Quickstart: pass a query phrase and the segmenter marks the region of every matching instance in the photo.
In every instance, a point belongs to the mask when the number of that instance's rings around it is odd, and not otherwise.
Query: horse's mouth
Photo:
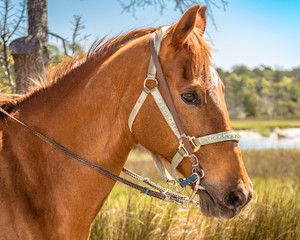
[[[208,191],[204,190],[199,190],[198,194],[200,195],[201,203],[201,210],[203,214],[207,216],[211,216],[225,218],[227,219],[232,218],[237,215],[240,211],[240,209],[235,209],[226,207],[223,203],[217,200],[210,195]]]

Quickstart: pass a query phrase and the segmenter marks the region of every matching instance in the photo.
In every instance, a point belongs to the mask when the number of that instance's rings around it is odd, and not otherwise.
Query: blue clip
[[[144,193],[143,191],[142,194],[144,194],[148,196],[149,196],[148,193],[150,190],[150,188],[147,188]]]
[[[183,188],[189,184],[195,181],[196,180],[197,180],[197,175],[201,178],[202,176],[203,175],[199,172],[195,172],[198,174],[196,175],[194,172],[191,176],[190,176],[184,180],[180,182],[180,186]]]
[[[187,185],[193,182],[197,179],[197,176],[194,174],[193,174],[187,178],[181,182],[180,181],[180,186],[183,188]]]
[[[203,169],[201,174],[200,172],[196,172],[201,179],[203,177],[202,173],[205,173],[203,171]]]

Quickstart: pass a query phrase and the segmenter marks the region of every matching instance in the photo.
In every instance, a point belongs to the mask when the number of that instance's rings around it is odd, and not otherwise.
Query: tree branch
[[[5,9],[4,16],[3,31],[3,36],[6,32],[7,28],[7,18],[9,5],[8,7],[9,3],[9,1],[7,0],[5,0],[5,4],[4,9]],[[5,38],[4,36],[3,38]]]
[[[177,9],[182,13],[183,13],[190,7],[198,4],[207,6],[207,14],[208,16],[211,20],[215,28],[217,29],[217,26],[214,19],[213,12],[213,8],[220,8],[220,3],[223,7],[224,11],[225,11],[228,5],[228,1],[226,0],[173,0],[173,1],[175,5],[174,9],[177,10]],[[136,8],[143,8],[146,6],[151,6],[160,8],[160,13],[162,14],[166,6],[166,1],[169,2],[169,0],[118,0],[119,4],[123,7],[123,12],[127,12],[132,14],[135,17]],[[126,3],[123,2],[126,1]]]
[[[16,23],[12,31],[7,38],[7,41],[12,37],[19,28],[22,21],[25,16],[24,12],[25,14],[26,5],[25,0],[23,0],[23,3],[20,3],[20,5],[22,8],[20,12],[21,12],[21,14]]]
[[[72,52],[72,56],[75,53],[76,39],[81,34],[78,32],[82,30],[86,27],[83,25],[82,16],[78,15],[74,15],[73,17],[74,17],[75,22],[71,22],[74,27],[73,29],[72,40],[71,48]]]
[[[10,6],[11,2],[9,0],[5,0],[3,10],[4,8],[4,14],[2,14],[3,18],[3,24],[0,25],[1,34],[0,38],[1,40],[0,44],[2,45],[0,56],[1,65],[4,70],[4,73],[7,79],[8,83],[8,84],[12,89],[13,91],[14,83],[11,76],[9,59],[8,58],[8,42],[11,37],[15,34],[15,32],[19,27],[22,20],[24,16],[25,7],[25,0],[23,0],[23,7],[21,13],[21,15],[18,20],[16,25],[14,26],[12,31],[10,31],[10,25],[12,25],[8,23],[8,19],[15,16],[15,14],[11,15],[9,15],[9,13],[13,8],[14,7]]]
[[[48,32],[48,34],[56,38],[61,40],[63,44],[64,52],[66,56],[70,57],[70,56],[67,51],[67,46],[66,44],[67,40],[59,35],[52,32]]]

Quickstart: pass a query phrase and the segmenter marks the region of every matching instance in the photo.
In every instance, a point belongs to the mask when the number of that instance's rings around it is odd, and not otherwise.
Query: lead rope
[[[192,199],[195,197],[196,192],[202,188],[197,188],[197,184],[195,184],[195,189],[196,187],[197,191],[195,191],[194,190],[189,199],[187,196],[183,195],[173,192],[169,189],[162,187],[158,185],[153,182],[151,182],[149,178],[145,178],[135,173],[128,169],[124,168],[121,170],[126,174],[134,178],[147,184],[153,188],[160,191],[160,192],[165,194],[170,198],[166,201],[163,202],[173,202],[178,204],[182,207],[180,208],[186,209],[189,205],[189,203],[193,203],[197,208],[200,208],[200,199],[196,200],[196,201]]]
[[[175,193],[168,189],[162,187],[153,182],[151,182],[149,178],[145,178],[141,176],[126,168],[123,168],[122,171],[126,174],[134,178],[147,184],[153,188],[160,191],[161,192],[166,193],[164,192],[168,192],[168,195],[171,197],[181,199],[187,199],[187,197],[183,195]]]
[[[84,165],[85,165],[94,170],[116,181],[118,181],[128,186],[138,190],[143,194],[148,195],[146,196],[154,197],[161,200],[165,202],[173,202],[179,204],[183,208],[187,208],[188,204],[185,207],[183,204],[187,203],[189,199],[183,195],[177,194],[168,189],[162,187],[150,181],[149,178],[144,178],[125,168],[124,167],[122,171],[130,176],[142,181],[152,187],[159,191],[158,192],[146,187],[144,187],[129,181],[128,180],[110,172],[75,154],[48,138],[42,134],[36,131],[11,115],[2,108],[0,106],[0,111],[5,115],[20,125],[45,142],[61,152],[65,154]],[[191,201],[197,207],[199,207],[199,202],[195,201]]]

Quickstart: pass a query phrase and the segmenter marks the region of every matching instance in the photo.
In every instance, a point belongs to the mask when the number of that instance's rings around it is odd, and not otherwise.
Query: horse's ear
[[[197,20],[196,27],[200,29],[202,33],[202,35],[204,34],[206,27],[206,11],[207,7],[206,6],[202,6],[202,8],[201,6],[198,12],[198,15]]]
[[[179,21],[175,26],[173,33],[172,42],[174,45],[183,44],[187,38],[194,28],[195,27],[199,28],[203,34],[205,30],[206,24],[206,18],[205,14],[206,8],[205,6],[201,7],[199,6],[201,5],[197,5],[192,7],[187,10]]]

